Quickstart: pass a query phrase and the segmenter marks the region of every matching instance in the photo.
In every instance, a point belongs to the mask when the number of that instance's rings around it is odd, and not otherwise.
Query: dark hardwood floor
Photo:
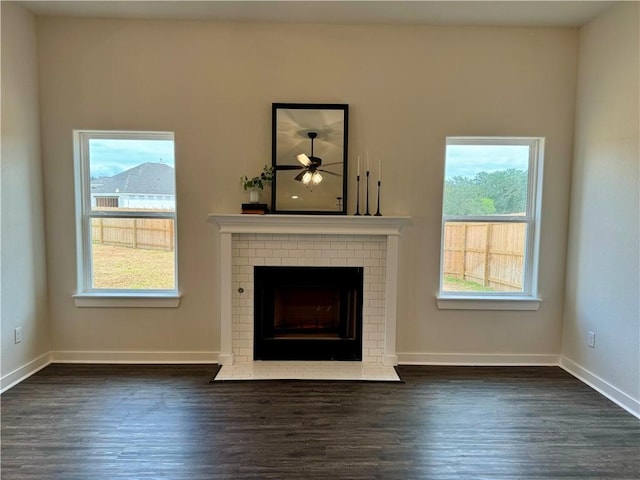
[[[640,421],[560,369],[553,367],[399,367],[399,372],[405,383],[373,383],[286,381],[209,383],[216,366],[59,365],[51,365],[1,396],[1,480],[204,479],[542,479],[640,479]]]

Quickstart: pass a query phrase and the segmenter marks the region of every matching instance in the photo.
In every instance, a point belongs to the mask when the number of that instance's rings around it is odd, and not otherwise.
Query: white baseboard
[[[218,357],[218,364],[223,365],[233,365],[234,363],[234,356],[233,352],[228,354],[219,354]]]
[[[449,365],[472,366],[559,366],[560,356],[551,354],[475,354],[453,353],[398,353],[398,363],[401,365]]]
[[[29,377],[47,366],[51,363],[50,356],[50,351],[44,354],[31,361],[25,365],[7,374],[0,379],[0,393],[3,393],[18,384],[25,380]]]
[[[191,352],[177,351],[162,351],[158,352],[136,351],[51,351],[51,363],[88,363],[137,364],[213,364],[218,363],[218,352],[210,351]]]
[[[616,404],[636,417],[640,419],[640,401],[623,392],[617,388],[588,370],[566,357],[562,356],[560,360],[560,367]]]
[[[396,355],[383,355],[382,360],[382,364],[385,366],[394,366],[398,365],[398,356]]]

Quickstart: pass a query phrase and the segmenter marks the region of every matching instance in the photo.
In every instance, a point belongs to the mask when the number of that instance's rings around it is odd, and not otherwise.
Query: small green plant
[[[245,191],[254,189],[263,190],[266,183],[273,181],[273,167],[265,165],[261,174],[252,178],[248,178],[247,176],[241,176],[241,182],[242,186]]]

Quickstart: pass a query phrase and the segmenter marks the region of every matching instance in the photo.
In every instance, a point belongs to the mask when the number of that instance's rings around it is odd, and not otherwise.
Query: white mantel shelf
[[[235,214],[210,214],[209,216],[218,226],[221,233],[255,233],[278,234],[330,234],[353,235],[376,235],[397,236],[405,225],[409,224],[411,218],[407,216],[357,216],[335,215],[287,215],[269,214],[265,215]]]

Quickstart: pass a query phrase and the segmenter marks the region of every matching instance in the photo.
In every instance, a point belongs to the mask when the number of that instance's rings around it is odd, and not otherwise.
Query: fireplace
[[[220,319],[220,350],[217,361],[222,365],[245,365],[249,367],[263,362],[254,362],[255,328],[255,311],[254,270],[256,266],[339,267],[357,267],[363,269],[361,350],[362,364],[392,366],[397,364],[396,347],[396,316],[400,230],[410,222],[408,217],[326,215],[267,215],[211,214],[210,218],[219,226],[220,270],[220,301],[218,314]]]
[[[335,360],[358,361],[362,360],[363,267],[279,266],[254,266],[255,293],[254,306],[254,360]]]

